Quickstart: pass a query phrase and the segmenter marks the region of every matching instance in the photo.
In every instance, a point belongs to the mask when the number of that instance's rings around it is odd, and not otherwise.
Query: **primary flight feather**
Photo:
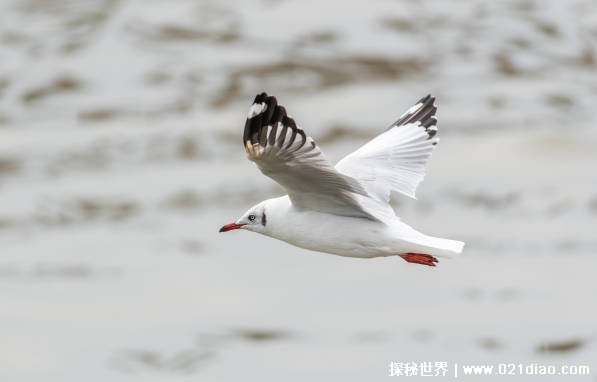
[[[416,187],[424,179],[426,163],[438,141],[435,98],[428,95],[417,102],[384,132],[341,160],[334,167],[325,157],[313,139],[304,132],[277,102],[275,97],[262,93],[257,95],[248,113],[243,136],[243,142],[248,158],[256,164],[264,175],[269,176],[284,188],[288,195],[263,201],[251,208],[237,220],[222,227],[219,232],[241,229],[257,232],[307,249],[344,256],[366,258],[397,255],[409,262],[433,266],[438,262],[436,257],[452,257],[462,252],[463,242],[424,235],[400,220],[390,205],[391,192],[396,192],[415,198]]]

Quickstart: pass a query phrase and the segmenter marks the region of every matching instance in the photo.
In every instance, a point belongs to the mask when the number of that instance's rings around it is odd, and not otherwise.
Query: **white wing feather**
[[[370,196],[380,203],[389,203],[392,190],[414,198],[417,187],[424,178],[426,163],[439,139],[435,135],[437,131],[435,113],[437,109],[434,104],[434,98],[428,95],[412,107],[393,124],[389,129],[338,162],[336,169],[342,173],[356,179],[365,189]]]

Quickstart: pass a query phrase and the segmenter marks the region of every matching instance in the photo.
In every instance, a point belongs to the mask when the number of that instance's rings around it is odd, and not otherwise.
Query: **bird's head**
[[[240,229],[244,229],[255,232],[264,233],[266,228],[267,222],[265,207],[265,203],[263,202],[252,207],[248,210],[237,220],[228,224],[227,224],[220,228],[219,232],[227,232],[233,230]]]

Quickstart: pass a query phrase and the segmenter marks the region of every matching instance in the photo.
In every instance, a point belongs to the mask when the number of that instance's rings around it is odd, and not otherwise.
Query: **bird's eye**
[[[249,221],[253,222],[255,220],[256,216],[252,214],[248,216]]]

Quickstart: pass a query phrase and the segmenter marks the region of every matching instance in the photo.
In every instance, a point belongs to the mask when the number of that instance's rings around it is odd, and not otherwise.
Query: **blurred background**
[[[597,4],[592,0],[543,0],[474,1],[380,0],[310,2],[297,0],[189,1],[118,0],[1,0],[0,7],[0,379],[4,381],[305,381],[366,381],[388,379],[389,362],[532,363],[543,365],[590,365],[594,376],[568,377],[570,381],[596,381],[597,355],[596,259],[597,197]],[[464,256],[433,269],[409,264],[398,258],[360,260],[314,253],[248,232],[218,234],[218,229],[261,200],[283,192],[246,160],[241,139],[246,113],[254,95],[262,90],[277,96],[301,126],[309,132],[334,162],[383,130],[427,92],[437,97],[441,142],[431,160],[416,202],[400,196],[394,200],[400,216],[425,233],[467,241]],[[529,380],[529,376],[508,376],[508,381]],[[556,376],[536,380],[565,380]]]

